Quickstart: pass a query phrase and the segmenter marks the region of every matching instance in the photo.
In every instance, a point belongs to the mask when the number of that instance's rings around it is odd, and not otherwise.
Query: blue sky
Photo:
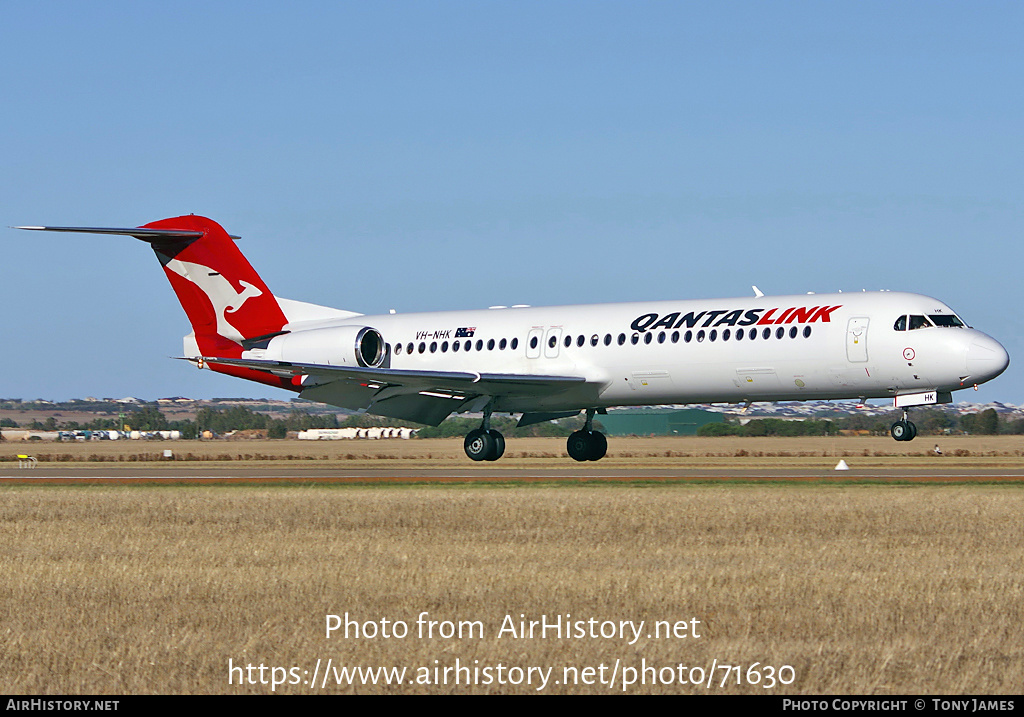
[[[43,1],[0,5],[3,103],[0,107],[0,238],[8,349],[0,356],[0,396],[59,399],[84,396],[290,396],[173,361],[189,326],[148,247],[132,238],[18,233],[5,227],[20,224],[131,226],[190,212],[211,216],[243,239],[242,249],[277,295],[368,313],[482,307],[750,295],[751,283],[772,294],[889,288],[935,295],[1008,347],[1012,365],[1000,379],[956,398],[1024,403],[1024,349],[1019,292],[1024,178],[1024,55],[1019,38],[1024,9],[1019,3],[347,2],[88,3]]]

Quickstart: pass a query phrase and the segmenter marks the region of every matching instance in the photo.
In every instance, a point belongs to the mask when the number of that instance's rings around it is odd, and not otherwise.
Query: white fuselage
[[[928,296],[894,292],[868,292],[651,302],[357,316],[345,319],[290,325],[293,332],[332,326],[369,326],[379,331],[388,346],[388,367],[399,369],[585,377],[586,384],[546,394],[500,397],[493,406],[496,411],[551,411],[631,405],[891,397],[928,391],[948,392],[986,382],[1005,370],[1009,356],[1000,344],[984,333],[961,325],[951,308]],[[920,328],[898,328],[899,317],[934,317]],[[270,351],[247,355],[276,360],[271,343]]]

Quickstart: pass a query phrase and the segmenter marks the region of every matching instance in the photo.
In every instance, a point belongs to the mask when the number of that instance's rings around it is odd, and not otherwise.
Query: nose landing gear
[[[902,419],[892,424],[890,431],[891,436],[898,441],[912,441],[917,435],[917,429],[914,423],[908,420],[909,411],[904,409]]]

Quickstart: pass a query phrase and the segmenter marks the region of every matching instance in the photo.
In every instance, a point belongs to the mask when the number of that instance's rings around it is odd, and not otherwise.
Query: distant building
[[[374,427],[356,428],[349,427],[345,428],[323,429],[310,429],[298,432],[297,436],[298,440],[331,440],[354,439],[384,439],[393,438],[408,439],[415,435],[418,429],[399,427]]]
[[[708,423],[722,423],[725,419],[722,414],[698,409],[632,409],[611,411],[606,415],[597,416],[596,420],[603,425],[607,434],[613,436],[623,436],[634,435],[641,436],[652,435],[663,436],[678,435],[691,436],[696,435],[699,428]]]

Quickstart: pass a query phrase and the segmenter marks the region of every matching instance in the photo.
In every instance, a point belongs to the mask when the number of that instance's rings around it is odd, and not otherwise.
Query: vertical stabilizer
[[[239,250],[233,240],[218,223],[202,216],[189,215],[157,221],[137,228],[25,226],[17,228],[33,230],[133,236],[151,245],[193,328],[193,332],[184,339],[188,358],[207,357],[240,358],[243,350],[242,341],[275,334],[282,331],[287,319],[276,298]],[[210,366],[213,370],[273,385],[296,390],[290,379],[234,366]]]
[[[142,229],[161,231],[185,230],[199,235],[183,237],[163,235],[155,237],[140,237],[151,243],[168,279],[191,323],[199,347],[204,355],[240,356],[242,340],[264,336],[281,331],[287,320],[276,299],[261,278],[238,249],[234,241],[219,224],[205,217],[188,215],[147,224]]]

